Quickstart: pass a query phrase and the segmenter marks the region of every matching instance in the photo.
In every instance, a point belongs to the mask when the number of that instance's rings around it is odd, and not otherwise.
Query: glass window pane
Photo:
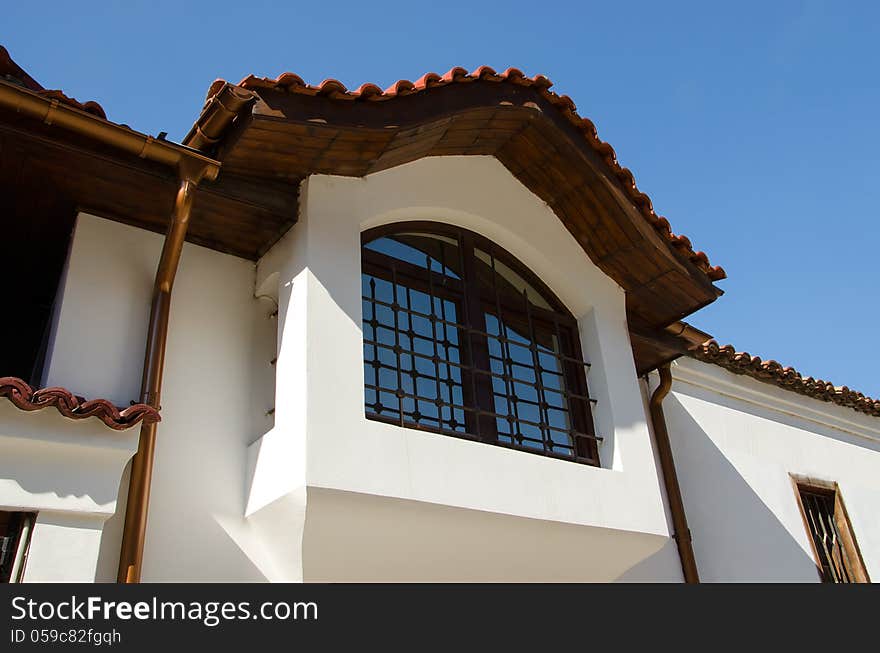
[[[460,229],[457,235],[437,235],[407,228],[363,244],[372,253],[362,279],[365,395],[367,414],[398,423],[446,432],[465,433],[491,443],[587,462],[595,462],[595,446],[589,435],[592,429],[583,364],[577,359],[576,332],[572,330],[573,318],[526,270],[490,242]]]
[[[480,264],[477,269],[479,281],[492,291],[496,290],[502,294],[521,297],[525,294],[532,304],[546,310],[553,310],[551,304],[528,282],[519,274],[510,267],[487,252],[479,248],[475,248],[474,254]]]
[[[364,287],[368,289],[364,299],[363,321],[365,376],[365,405],[367,412],[398,421],[459,432],[465,432],[464,410],[454,408],[462,405],[462,371],[452,364],[459,362],[457,329],[441,323],[442,318],[454,324],[459,317],[456,302],[446,300],[434,305],[443,315],[429,312],[433,302],[428,294],[402,284],[389,285],[388,294],[398,296],[397,308],[381,305],[372,300],[380,280],[364,273]],[[425,315],[415,315],[416,305],[426,310]]]
[[[399,233],[375,239],[364,245],[365,248],[440,274],[456,279],[460,279],[459,271],[460,265],[460,254],[457,240],[446,236],[423,233]]]

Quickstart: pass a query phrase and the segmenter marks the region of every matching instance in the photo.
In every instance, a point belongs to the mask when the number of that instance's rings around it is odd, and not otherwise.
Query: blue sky
[[[545,73],[555,82],[554,90],[572,96],[581,114],[591,118],[661,214],[729,273],[719,285],[727,294],[689,319],[693,324],[749,352],[792,365],[809,374],[880,397],[878,258],[880,254],[880,3],[787,1],[719,3],[637,2],[356,2],[130,2],[14,3],[5,8],[0,38],[15,60],[47,88],[61,88],[79,100],[99,100],[111,118],[150,134],[166,131],[179,140],[197,116],[210,82],[219,76],[234,82],[250,73],[273,76],[289,69],[313,84],[331,76],[352,87],[369,80],[383,87],[400,78],[415,80],[428,70],[442,73],[453,66],[519,67],[528,74]]]

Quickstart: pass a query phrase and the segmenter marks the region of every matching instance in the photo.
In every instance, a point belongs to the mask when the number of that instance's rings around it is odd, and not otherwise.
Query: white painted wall
[[[25,582],[56,581],[94,581],[98,575],[101,538],[105,523],[114,514],[120,479],[127,461],[137,448],[137,428],[121,432],[112,430],[96,419],[74,421],[64,418],[52,408],[31,412],[22,412],[3,399],[0,403],[0,510],[38,512],[24,578]]]
[[[673,365],[674,389],[663,403],[701,578],[705,581],[774,581],[819,582],[808,538],[799,510],[789,474],[838,482],[869,576],[876,581],[880,573],[880,420],[846,408],[807,397],[691,359],[681,359]]]
[[[340,490],[350,501],[331,501],[335,511],[348,504],[353,519],[363,504],[353,496],[362,495],[459,508],[462,523],[476,524],[473,511],[517,518],[524,536],[537,520],[596,529],[592,554],[620,573],[662,548],[668,537],[666,518],[627,332],[623,291],[595,266],[549,208],[514,179],[504,167],[492,157],[447,157],[425,159],[360,179],[325,176],[311,176],[302,188],[300,220],[286,237],[259,262],[257,285],[277,275],[281,315],[277,377],[278,398],[275,430],[254,446],[254,476],[248,510],[255,516],[265,507],[308,487],[308,497],[321,490]],[[544,280],[579,320],[584,352],[592,364],[589,376],[590,392],[599,400],[595,412],[596,431],[607,439],[600,447],[601,469],[366,420],[364,412],[361,316],[360,232],[374,226],[403,220],[435,220],[465,227],[488,237],[512,253]],[[313,554],[314,577],[325,578],[330,565],[318,559],[334,550],[329,541],[322,545],[325,519],[318,506],[332,504],[308,500],[288,517],[291,524],[304,523],[304,539]],[[408,578],[455,577],[455,567],[444,572],[437,564],[468,565],[466,550],[443,561],[427,555]],[[397,541],[404,550],[421,551],[414,529],[402,529],[415,539]],[[356,577],[371,577],[388,562],[372,557],[377,569],[361,568]],[[618,542],[598,537],[599,530],[617,532]],[[520,568],[525,577],[535,577],[539,566]],[[642,544],[629,548],[621,544],[629,538]],[[476,529],[472,537],[490,536]]]
[[[623,291],[593,265],[553,213],[491,157],[429,158],[361,179],[314,176],[303,185],[300,222],[255,265],[246,261],[186,243],[175,285],[144,567],[145,581],[356,580],[562,580],[681,581],[681,572],[670,528],[642,392],[636,377],[627,333]],[[366,420],[364,415],[360,283],[360,232],[378,225],[405,220],[437,220],[471,229],[499,243],[542,278],[577,317],[590,375],[602,466],[595,468]],[[880,420],[687,359],[673,365],[675,384],[664,404],[701,576],[705,581],[818,580],[788,474],[838,481],[870,575],[880,576]],[[25,414],[0,401],[0,509],[39,510],[25,580],[114,580],[127,481],[126,465],[136,447],[138,429],[115,433],[96,420],[70,421],[49,410]],[[47,383],[124,405],[138,396],[152,282],[163,236],[81,213],[77,222],[48,356]]]
[[[23,582],[94,582],[100,579],[98,575],[101,541],[106,518],[93,515],[73,513],[59,513],[51,511],[44,511],[39,513],[33,529]]]
[[[495,512],[472,510],[446,505],[319,488],[309,488],[306,527],[303,542],[303,568],[306,581],[329,582],[610,582],[627,573],[634,560],[648,560],[658,548],[658,537],[652,534],[586,526],[549,520],[531,519]]]
[[[254,297],[254,263],[186,243],[184,248],[173,294],[161,409],[143,572],[144,581],[179,580],[263,580],[265,576],[251,558],[259,558],[259,544],[254,542],[243,516],[247,492],[247,446],[272,427],[272,417],[265,415],[274,403],[275,318],[269,318],[274,304]],[[151,291],[163,236],[81,213],[75,231],[53,347],[49,354],[48,383],[74,389],[78,393],[108,398],[124,406],[139,393]],[[100,580],[115,580],[122,511],[113,518],[101,545]],[[112,498],[126,496],[117,479]],[[36,546],[39,529],[32,540]]]
[[[560,580],[681,581],[647,417],[644,392],[636,378],[627,332],[623,292],[592,263],[550,210],[490,157],[429,158],[361,179],[315,176],[303,184],[300,221],[258,264],[186,244],[174,291],[144,568],[145,581],[356,580]],[[366,420],[364,415],[360,283],[360,231],[402,220],[437,220],[471,229],[499,243],[542,278],[577,317],[590,375],[602,466],[595,468]],[[788,474],[839,482],[870,575],[880,576],[880,420],[687,359],[673,365],[675,384],[664,404],[701,575],[705,581],[818,580]],[[0,401],[0,509],[39,510],[25,580],[114,580],[127,484],[126,465],[136,446],[138,429],[115,433],[96,420],[72,422],[48,410],[25,414]],[[82,214],[74,235],[48,360],[47,383],[124,405],[138,395],[152,282],[163,236]]]

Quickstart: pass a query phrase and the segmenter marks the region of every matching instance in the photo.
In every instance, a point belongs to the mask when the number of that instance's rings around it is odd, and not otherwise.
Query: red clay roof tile
[[[34,391],[27,383],[16,377],[0,377],[0,397],[5,397],[22,411],[34,411],[49,407],[53,407],[65,417],[76,420],[96,417],[113,430],[125,430],[140,422],[151,423],[161,421],[158,410],[146,404],[135,404],[121,410],[105,399],[86,400],[63,388],[57,387],[46,388]]]
[[[37,91],[37,94],[51,99],[55,99],[64,104],[96,116],[106,120],[107,116],[100,104],[94,101],[89,101],[82,103],[66,95],[60,90],[44,90]]]
[[[37,91],[44,90],[42,86],[17,64],[12,59],[5,47],[0,44],[0,78],[6,79],[22,86],[32,91]]]
[[[44,88],[21,68],[11,57],[6,49],[0,44],[0,77],[8,80],[40,95],[99,117],[106,120],[106,113],[98,103],[93,101],[81,102],[68,96],[60,90],[49,90]]]
[[[705,362],[718,365],[734,373],[747,375],[759,380],[771,383],[807,396],[853,409],[880,418],[880,399],[874,399],[844,386],[834,386],[832,383],[811,377],[804,378],[798,371],[791,367],[784,367],[775,360],[762,361],[761,357],[753,356],[746,352],[739,352],[731,345],[720,346],[715,340],[710,340],[701,345],[692,352],[693,357]]]
[[[329,79],[316,86],[305,83],[301,77],[293,73],[286,72],[273,79],[250,75],[239,82],[238,86],[247,89],[271,89],[306,95],[325,95],[333,99],[367,101],[384,101],[452,83],[512,83],[533,87],[558,109],[584,136],[591,147],[600,154],[624,188],[629,198],[658,233],[683,254],[713,282],[727,277],[721,266],[713,266],[704,252],[694,250],[689,239],[673,233],[668,220],[655,212],[650,198],[638,189],[632,172],[620,165],[613,147],[599,138],[594,122],[577,115],[575,102],[569,97],[551,92],[552,81],[542,75],[527,77],[517,68],[509,68],[499,74],[489,66],[482,66],[470,73],[462,67],[454,67],[442,76],[432,72],[426,73],[414,83],[407,80],[399,80],[383,91],[376,84],[365,83],[352,92],[337,80]],[[209,89],[209,97],[221,89],[225,83],[218,79]]]

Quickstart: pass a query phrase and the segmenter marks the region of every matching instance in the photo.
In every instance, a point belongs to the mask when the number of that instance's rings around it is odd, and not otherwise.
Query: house
[[[661,218],[587,118],[544,77],[484,68],[349,90],[334,79],[312,86],[293,74],[211,84],[205,104],[181,145],[110,120],[100,107],[42,87],[1,50],[0,60],[0,178],[3,199],[4,291],[0,378],[0,519],[3,579],[15,581],[737,581],[864,582],[880,573],[880,402],[719,344],[683,320],[719,297],[724,272]]]

